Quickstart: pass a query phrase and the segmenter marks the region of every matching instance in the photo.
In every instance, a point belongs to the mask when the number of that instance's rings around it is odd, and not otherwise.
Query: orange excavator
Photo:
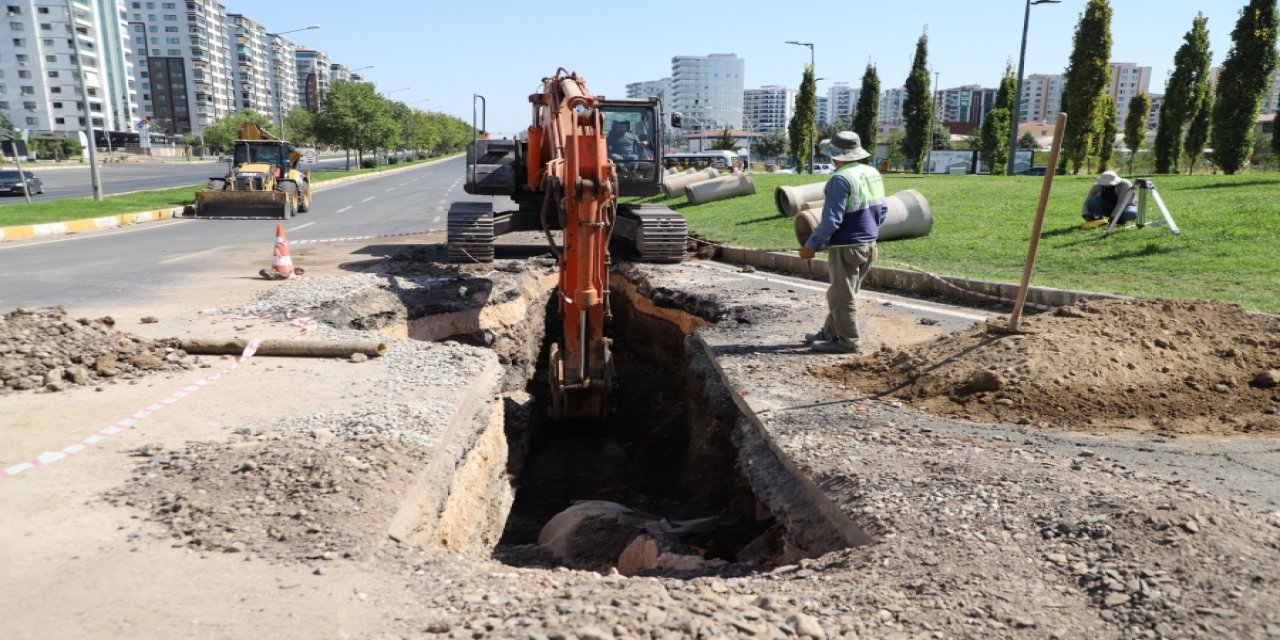
[[[455,202],[449,209],[448,250],[451,261],[486,262],[494,258],[494,237],[509,231],[542,229],[560,266],[556,299],[563,330],[559,340],[550,347],[548,366],[552,419],[603,416],[613,381],[612,341],[604,335],[610,317],[608,285],[611,241],[620,241],[643,262],[679,262],[687,237],[685,221],[677,212],[660,205],[618,204],[618,196],[658,194],[662,172],[662,135],[658,100],[606,100],[592,95],[581,76],[561,69],[552,77],[544,78],[542,91],[529,96],[534,111],[526,140],[475,139],[468,147],[466,192],[473,194],[510,196],[519,209],[495,215],[492,202]],[[553,230],[562,230],[561,246],[555,244]]]

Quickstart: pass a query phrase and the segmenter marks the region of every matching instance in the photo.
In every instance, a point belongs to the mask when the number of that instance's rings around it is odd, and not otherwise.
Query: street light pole
[[[1015,166],[1018,126],[1021,119],[1021,112],[1023,80],[1030,11],[1030,6],[1035,5],[1061,2],[1061,0],[1026,0],[1023,29],[1022,34],[1014,103],[1012,107],[1011,128],[1009,154],[1007,164],[1007,175],[1013,175],[1015,171]]]
[[[815,122],[811,125],[810,130],[808,151],[809,155],[809,173],[812,174],[814,169],[813,165],[816,142],[815,138],[816,132],[816,114],[815,116]],[[784,43],[800,46],[804,46],[810,48],[811,58],[810,68],[816,79],[815,48],[815,44],[796,41],[787,41]],[[816,80],[815,78],[814,97],[815,110],[817,101],[816,88]]]
[[[71,0],[67,0],[68,23],[72,30],[74,49],[74,53],[79,79],[79,86],[88,133],[88,146],[92,194],[95,201],[103,201],[103,196],[96,150],[95,130],[93,122],[92,109],[87,89],[87,84],[80,44],[79,32],[76,26],[76,14]],[[109,131],[105,134],[109,137]]]

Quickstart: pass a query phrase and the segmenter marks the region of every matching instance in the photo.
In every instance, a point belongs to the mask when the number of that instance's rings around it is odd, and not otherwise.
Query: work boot
[[[818,332],[804,334],[804,345],[812,345],[818,342],[833,340],[835,338],[823,330],[819,330]]]
[[[814,342],[811,347],[814,352],[830,354],[858,354],[862,353],[860,346],[855,344],[851,345],[843,343],[837,339]]]

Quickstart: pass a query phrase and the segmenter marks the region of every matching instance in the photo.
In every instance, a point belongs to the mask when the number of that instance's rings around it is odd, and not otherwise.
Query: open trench
[[[428,474],[448,488],[430,491],[432,498],[413,497],[392,526],[393,538],[491,555],[510,564],[606,570],[616,566],[625,574],[695,575],[718,570],[752,570],[788,563],[870,540],[788,463],[723,384],[711,356],[693,332],[714,315],[667,301],[658,307],[625,278],[615,274],[611,282],[612,321],[608,333],[614,338],[617,386],[609,398],[612,408],[606,418],[552,423],[545,418],[548,395],[544,363],[548,344],[560,333],[550,294],[555,281],[544,273],[519,285],[520,296],[490,296],[482,308],[444,310],[436,297],[431,303],[405,301],[409,337],[457,340],[495,349],[505,367],[498,400],[474,409],[451,467]]]

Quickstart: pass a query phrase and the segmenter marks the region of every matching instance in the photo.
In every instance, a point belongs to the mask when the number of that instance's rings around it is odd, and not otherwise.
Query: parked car
[[[1045,176],[1047,168],[1043,166],[1033,166],[1016,173],[1016,175],[1037,176]],[[1062,175],[1066,172],[1061,168],[1059,168],[1055,171],[1055,175]]]
[[[22,181],[17,170],[0,170],[0,193],[6,194],[23,195],[23,188]],[[29,171],[23,171],[27,184],[27,191],[32,194],[44,194],[43,183]]]
[[[813,169],[812,174],[829,174],[834,173],[836,167],[832,164],[826,163],[815,163],[812,168]]]

